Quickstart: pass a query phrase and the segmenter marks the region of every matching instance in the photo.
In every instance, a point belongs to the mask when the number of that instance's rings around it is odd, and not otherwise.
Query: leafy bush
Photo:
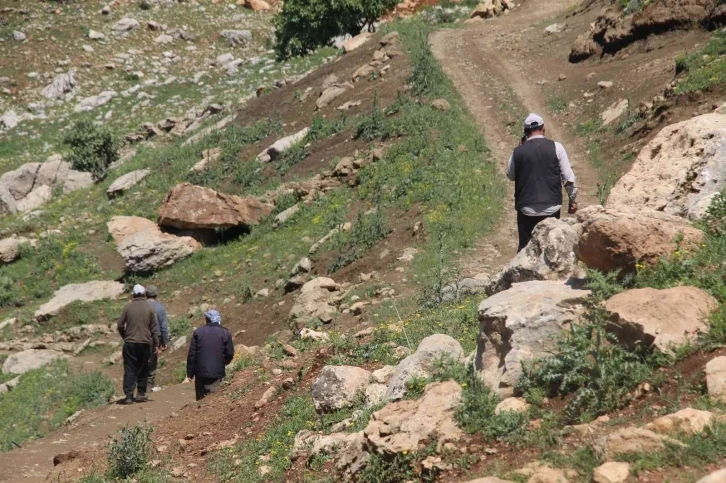
[[[361,258],[365,253],[376,245],[381,240],[387,237],[391,232],[382,210],[377,208],[370,214],[359,213],[349,234],[345,233],[339,233],[338,246],[338,252],[334,259],[328,267],[328,272],[333,273]]]
[[[722,190],[719,194],[714,197],[703,220],[703,222],[710,234],[717,236],[726,236],[726,190]]]
[[[138,424],[130,428],[126,427],[121,428],[119,438],[114,438],[109,445],[108,459],[110,476],[116,478],[124,479],[134,475],[145,467],[147,463],[152,443],[150,436],[154,429]]]
[[[70,132],[62,141],[72,149],[68,159],[74,169],[92,173],[97,181],[105,178],[108,166],[119,159],[119,142],[107,127],[98,126],[88,119],[84,119],[76,122],[72,127]]]
[[[384,141],[390,136],[389,123],[384,112],[379,107],[377,93],[374,93],[373,103],[370,114],[361,118],[355,128],[353,135],[354,139],[362,139],[366,141],[372,141],[379,138]]]
[[[321,46],[328,45],[334,37],[347,34],[356,35],[365,27],[372,28],[373,23],[396,6],[398,0],[289,0],[284,3],[282,11],[275,17],[276,40],[275,49],[278,57],[284,59],[294,56],[300,56],[312,51]]]
[[[726,82],[726,45],[726,33],[722,31],[717,31],[713,35],[709,43],[702,49],[676,59],[676,73],[684,74],[676,88],[676,93],[684,93],[705,90],[715,87],[722,87]]]
[[[410,454],[397,454],[390,458],[386,458],[374,453],[369,460],[366,466],[358,476],[359,483],[397,483],[416,480],[416,476],[413,469],[414,455]]]

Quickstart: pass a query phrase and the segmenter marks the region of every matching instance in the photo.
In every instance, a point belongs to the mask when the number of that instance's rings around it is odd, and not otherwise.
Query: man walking
[[[576,178],[571,168],[567,154],[562,144],[546,139],[544,120],[538,114],[529,114],[524,122],[524,138],[521,145],[515,149],[509,160],[507,168],[507,177],[515,183],[515,208],[517,212],[517,221],[519,236],[519,251],[526,247],[530,240],[535,226],[546,218],[553,217],[559,219],[563,200],[562,187],[564,186],[569,198],[568,212],[573,215],[578,209],[576,199],[577,193]]]
[[[167,312],[165,306],[157,301],[158,293],[158,289],[153,285],[146,286],[146,294],[148,301],[155,313],[157,322],[157,329],[160,339],[160,351],[164,351],[169,341],[169,329]],[[150,356],[147,382],[146,387],[153,389],[155,386],[155,378],[158,366],[158,355],[155,350]]]
[[[234,349],[232,337],[228,330],[221,326],[221,316],[217,310],[210,310],[204,314],[206,322],[204,326],[198,328],[194,331],[188,353],[187,364],[187,378],[194,381],[197,402],[209,394],[215,392],[219,389],[222,379],[226,376],[225,368],[232,360],[234,356]]]
[[[145,288],[138,284],[133,287],[133,300],[125,306],[117,324],[118,331],[124,341],[123,350],[124,369],[123,388],[126,397],[119,404],[129,404],[148,401],[147,392],[148,364],[152,352],[159,353],[160,342],[155,312],[147,301]],[[137,395],[134,400],[134,391],[138,385]]]

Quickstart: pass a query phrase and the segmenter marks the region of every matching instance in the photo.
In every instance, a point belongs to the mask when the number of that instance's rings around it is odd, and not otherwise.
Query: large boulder
[[[616,335],[619,343],[632,347],[638,345],[668,353],[676,346],[680,346],[695,340],[699,332],[708,332],[708,317],[718,306],[718,302],[711,296],[700,288],[680,286],[663,290],[650,288],[634,289],[623,292],[612,297],[604,305],[609,314],[608,330]]]
[[[404,359],[397,365],[388,385],[385,398],[389,400],[399,400],[405,395],[407,382],[415,378],[430,377],[436,361],[447,359],[453,362],[463,361],[464,353],[460,343],[455,339],[445,334],[434,334],[422,340],[414,353]]]
[[[660,258],[676,251],[676,242],[679,238],[682,249],[692,249],[698,246],[704,235],[702,231],[689,225],[685,220],[679,217],[650,209],[621,206],[612,207],[590,206],[579,212],[577,218],[580,223],[581,234],[577,247],[577,257],[588,266],[603,271],[621,270],[625,272],[633,272],[636,268],[636,264],[653,264]]]
[[[726,403],[726,356],[719,356],[709,361],[705,367],[706,380],[709,397],[714,400]]]
[[[55,292],[53,298],[49,301],[41,306],[35,313],[35,319],[41,321],[46,320],[56,315],[65,307],[76,301],[89,302],[107,299],[116,299],[124,293],[124,284],[119,282],[111,281],[92,281],[87,283],[72,284],[64,286]]]
[[[630,474],[630,464],[623,462],[607,462],[593,470],[593,483],[624,483],[628,478]]]
[[[515,283],[538,280],[564,280],[577,272],[577,260],[575,252],[578,241],[578,234],[576,229],[566,222],[553,218],[548,218],[536,226],[529,244],[514,257],[504,268],[501,272],[494,276],[487,286],[486,291],[489,295],[508,289]]]
[[[326,107],[336,99],[342,95],[348,90],[347,86],[338,84],[334,84],[323,91],[320,96],[316,101],[316,109],[322,109]]]
[[[257,199],[250,197],[243,198],[235,196],[223,194],[210,189],[186,183],[182,183],[174,187],[167,195],[160,209],[159,218],[159,225],[181,229],[213,229],[255,225],[264,217],[269,215],[273,211],[273,206],[261,203]]]
[[[644,429],[650,430],[660,434],[665,434],[678,433],[689,434],[701,433],[707,427],[711,425],[715,418],[714,414],[708,411],[697,410],[692,408],[686,408],[675,413],[660,417],[648,424],[644,426]]]
[[[326,277],[319,277],[304,284],[289,314],[289,320],[292,325],[303,326],[312,321],[319,321],[325,323],[332,321],[332,314],[337,313],[337,308],[342,298],[342,293],[339,291],[340,287],[334,280]]]
[[[513,389],[522,374],[522,363],[547,356],[554,347],[558,336],[581,316],[585,310],[584,303],[590,292],[586,290],[574,289],[563,282],[555,281],[532,281],[514,285],[508,290],[499,293],[483,301],[478,308],[480,328],[474,364],[482,380],[503,396],[507,397],[513,395]]]
[[[654,453],[665,449],[665,442],[676,444],[681,444],[676,441],[647,429],[632,427],[625,427],[600,438],[595,443],[594,448],[596,453],[601,459],[610,460],[621,454]]]
[[[317,412],[329,412],[353,406],[368,384],[371,375],[370,371],[354,366],[325,366],[312,386],[312,396]]]
[[[51,186],[45,185],[41,185],[36,187],[23,198],[16,201],[16,205],[17,211],[23,213],[35,210],[51,200],[53,191]]]
[[[60,73],[54,78],[51,84],[46,87],[41,91],[41,95],[46,98],[52,100],[64,100],[67,94],[72,93],[76,86],[76,82],[74,76],[75,71],[72,70],[66,73]]]
[[[343,47],[346,53],[352,52],[360,47],[372,38],[373,34],[368,32],[363,32],[356,36],[346,40],[344,43]]]
[[[268,11],[272,8],[266,1],[262,0],[243,0],[241,5],[254,11]]]
[[[57,360],[69,358],[61,352],[50,350],[30,349],[9,356],[5,361],[2,368],[3,374],[23,374],[29,371],[40,368]]]
[[[124,259],[127,271],[144,273],[154,271],[171,265],[176,262],[189,256],[196,251],[202,248],[200,243],[193,238],[185,236],[177,236],[163,232],[155,223],[147,219],[138,217],[118,216],[112,218],[107,227],[117,246],[117,250]]]
[[[711,113],[699,116],[666,127],[642,149],[629,172],[623,176],[613,188],[607,202],[608,206],[626,205],[638,208],[645,207],[692,219],[702,218],[713,198],[723,188],[726,175],[726,114]]]
[[[432,383],[427,386],[422,397],[417,400],[407,400],[390,403],[380,410],[372,414],[370,421],[364,432],[370,451],[383,455],[390,455],[417,451],[421,442],[435,441],[440,444],[449,441],[456,441],[463,435],[455,420],[455,412],[461,400],[461,388],[457,382],[451,381]]]
[[[17,259],[19,255],[21,246],[26,244],[35,245],[35,241],[22,237],[13,236],[0,240],[0,263],[10,263]]]
[[[142,181],[144,179],[151,173],[150,169],[143,169],[139,170],[136,170],[121,176],[114,181],[107,190],[107,196],[111,198],[116,197]]]

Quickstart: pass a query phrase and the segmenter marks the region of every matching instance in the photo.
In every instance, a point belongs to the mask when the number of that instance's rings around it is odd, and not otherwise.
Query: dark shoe
[[[134,402],[133,398],[129,397],[127,397],[118,401],[117,400],[117,404],[122,405],[130,405],[134,403]]]
[[[139,403],[148,402],[149,400],[148,396],[144,393],[140,393],[136,395],[135,402]]]

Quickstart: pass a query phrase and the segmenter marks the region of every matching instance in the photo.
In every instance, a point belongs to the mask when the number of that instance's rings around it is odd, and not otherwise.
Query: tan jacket
[[[145,298],[136,298],[126,305],[118,321],[117,326],[119,333],[125,342],[148,344],[154,348],[160,346],[159,336],[155,311]]]

